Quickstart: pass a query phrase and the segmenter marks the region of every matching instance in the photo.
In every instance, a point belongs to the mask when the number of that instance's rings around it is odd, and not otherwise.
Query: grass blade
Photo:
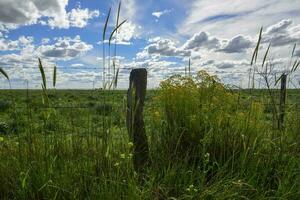
[[[111,45],[111,41],[114,34],[127,20],[125,20],[117,26],[112,32],[109,39],[109,47]]]
[[[300,62],[299,60],[293,71],[294,72],[295,72],[300,64]]]
[[[111,8],[110,8],[107,16],[103,31],[102,40],[103,38],[103,43],[104,43],[106,32],[108,25],[109,17],[110,19]]]
[[[117,88],[118,81],[119,69],[119,67],[116,72],[116,75],[114,81],[114,88]]]
[[[3,70],[0,66],[0,73],[9,81],[10,80],[8,75],[4,70],[4,68]]]
[[[275,87],[277,84],[281,79],[283,75],[283,73],[275,82]]]
[[[119,24],[120,13],[121,7],[121,0],[119,3],[117,15],[116,26],[117,28]]]
[[[264,66],[265,62],[267,58],[268,53],[270,48],[271,43],[270,43],[264,56],[262,64],[262,69]]]
[[[261,27],[258,40],[253,54],[252,57],[251,62],[251,66],[255,60],[255,64],[257,59],[258,53],[258,51],[260,44],[262,36],[262,32],[263,28]]]
[[[57,70],[57,66],[54,66],[53,73],[53,86],[55,89],[56,84]]]
[[[189,76],[190,78],[191,66],[191,60],[189,58],[189,62],[188,69]]]
[[[121,8],[121,0],[119,3],[117,17],[116,22],[116,26],[114,27],[118,27],[119,23],[120,14]],[[116,37],[114,49],[114,62],[115,64],[117,52],[117,38],[118,30],[116,33]],[[115,77],[115,72],[116,74],[115,69],[116,69],[115,66],[114,64],[113,68],[113,73]]]
[[[102,40],[103,38],[103,73],[102,71],[103,79],[103,89],[105,89],[106,79],[105,81],[106,71],[105,55],[105,40],[106,32],[107,28],[110,15],[111,11],[111,8],[110,8],[107,16],[103,31]]]
[[[296,43],[295,43],[292,51],[291,58],[295,55],[294,54],[296,47]]]
[[[46,84],[46,78],[45,73],[43,68],[42,63],[40,58],[38,58],[39,64],[39,68],[42,78],[43,84],[45,89],[47,89]]]

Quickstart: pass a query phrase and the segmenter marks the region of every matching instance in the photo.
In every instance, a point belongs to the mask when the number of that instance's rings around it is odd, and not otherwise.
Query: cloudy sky
[[[120,68],[119,87],[123,88],[127,87],[130,68],[144,67],[148,69],[149,76],[148,83],[149,87],[157,87],[160,80],[172,74],[183,73],[190,58],[192,73],[204,69],[211,73],[218,75],[224,83],[246,87],[250,68],[249,64],[260,28],[263,27],[263,46],[259,59],[263,56],[266,46],[271,42],[271,49],[269,58],[276,66],[277,71],[288,69],[291,54],[294,43],[298,45],[294,55],[300,57],[300,0],[294,0],[179,0],[122,0],[120,21],[128,20],[120,29],[117,37],[113,39],[117,44],[117,67]],[[109,0],[88,0],[0,0],[0,66],[7,71],[11,79],[13,88],[25,88],[27,80],[30,88],[39,88],[41,83],[37,60],[39,56],[42,60],[50,83],[53,67],[57,64],[58,72],[57,88],[89,88],[102,86],[102,49],[103,45],[102,36],[102,31],[109,8],[112,8],[107,37],[114,27],[116,22],[117,9],[119,1]],[[8,84],[0,77],[0,88],[7,88]],[[300,80],[298,71],[295,75],[296,83]]]

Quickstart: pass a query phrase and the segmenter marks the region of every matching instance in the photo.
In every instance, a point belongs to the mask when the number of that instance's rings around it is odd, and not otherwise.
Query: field
[[[0,199],[300,199],[300,113],[299,115],[300,90],[288,90],[284,129],[278,130],[273,107],[267,90],[230,90],[203,71],[193,78],[175,76],[163,82],[158,90],[148,90],[145,101],[144,116],[147,138],[149,143],[150,163],[141,171],[135,171],[132,161],[134,145],[128,135],[126,127],[126,91],[116,90],[48,90],[46,97],[42,90],[0,90]],[[273,90],[277,108],[279,90]]]

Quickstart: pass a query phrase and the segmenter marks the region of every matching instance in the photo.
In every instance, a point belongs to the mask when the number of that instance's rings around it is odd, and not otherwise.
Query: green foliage
[[[267,91],[254,91],[257,100],[251,103],[247,92],[229,91],[217,78],[201,72],[194,78],[175,76],[162,83],[159,91],[147,91],[144,114],[152,161],[142,184],[132,166],[132,152],[134,145],[129,140],[125,125],[125,111],[122,102],[126,91],[57,90],[51,104],[59,107],[44,122],[44,113],[52,113],[51,108],[45,109],[40,99],[41,91],[29,90],[28,110],[26,102],[26,91],[19,90],[0,91],[1,96],[14,95],[18,109],[16,113],[5,112],[1,113],[2,122],[7,122],[8,128],[0,141],[0,196],[4,199],[146,199],[241,199],[245,198],[252,199],[280,198],[285,199],[298,199],[300,183],[299,168],[299,122],[300,116],[296,109],[289,113],[285,132],[280,134],[271,128],[259,97],[264,95]],[[299,94],[298,90],[288,92],[288,94]],[[107,135],[107,146],[102,140]],[[106,102],[98,102],[105,97]],[[106,113],[108,106],[111,112]],[[296,97],[293,102],[298,102]],[[71,104],[74,108],[68,108]],[[279,136],[273,138],[273,134]]]
[[[2,112],[6,111],[11,107],[11,103],[5,100],[0,100],[0,112]]]
[[[112,105],[105,103],[107,104],[99,104],[95,106],[95,110],[97,114],[106,116],[110,114],[112,111]]]
[[[7,123],[3,121],[0,119],[0,134],[7,134],[8,128],[9,128]]]
[[[258,103],[253,103],[250,110],[241,109],[238,103],[238,95],[231,92],[222,85],[216,77],[210,76],[205,71],[200,71],[194,79],[180,76],[174,76],[167,80],[161,83],[161,94],[160,98],[163,109],[164,119],[167,125],[166,128],[167,139],[172,141],[166,141],[166,145],[170,148],[169,151],[172,152],[177,151],[184,156],[199,149],[202,149],[202,154],[209,153],[214,161],[225,162],[232,156],[231,152],[239,153],[248,149],[257,138],[260,131],[264,126],[261,120],[263,119],[263,107]],[[242,146],[244,140],[248,143]]]

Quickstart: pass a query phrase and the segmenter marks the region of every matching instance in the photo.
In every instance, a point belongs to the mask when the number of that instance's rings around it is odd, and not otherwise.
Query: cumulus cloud
[[[195,34],[188,40],[186,42],[183,46],[184,49],[187,50],[198,50],[201,48],[212,49],[219,48],[220,44],[220,40],[214,37],[208,36],[210,35],[206,32],[201,32],[196,34]]]
[[[121,45],[130,45],[133,43],[131,42],[134,38],[135,40],[138,36],[137,29],[137,25],[131,22],[132,21],[126,21],[118,30],[116,34],[115,32],[112,38],[111,43],[111,44],[115,44],[114,43]],[[108,38],[106,41],[105,39],[104,43],[108,43],[109,42]],[[102,44],[103,42],[101,41],[100,41],[96,44]]]
[[[184,71],[184,68],[179,67],[177,62],[164,60],[154,58],[150,58],[140,61],[136,61],[136,60],[128,62],[123,63],[123,68],[121,68],[119,76],[121,80],[119,81],[124,88],[124,86],[128,87],[128,76],[132,68],[146,68],[148,72],[148,87],[153,88],[158,86],[160,82],[172,72],[176,72],[180,68],[181,71]]]
[[[136,25],[133,23],[129,21],[125,23],[120,27],[120,28],[117,35],[114,38],[112,42],[116,42],[117,44],[130,45],[131,43],[130,41],[135,38],[137,37],[136,29],[137,29]]]
[[[251,47],[252,47],[253,42],[248,38],[241,35],[239,35],[235,37],[228,41],[227,42],[224,47],[217,51],[219,51],[227,53],[241,53],[245,52],[245,50]]]
[[[60,28],[64,28],[75,27],[82,28],[86,26],[88,22],[88,20],[99,16],[99,11],[95,10],[91,11],[90,10],[86,8],[87,9],[75,8],[77,9],[73,9],[68,13],[66,13],[66,15],[62,17],[54,17],[48,20],[48,25],[52,28],[56,28],[56,27]]]
[[[288,27],[292,24],[292,20],[290,19],[285,19],[275,24],[268,27],[265,33],[268,34],[275,34],[281,32],[285,32]]]
[[[34,40],[33,37],[30,37],[20,36],[18,40],[9,40],[4,38],[0,38],[0,51],[10,51],[19,50],[23,47],[27,46],[33,43]]]
[[[55,44],[47,45],[42,45],[36,49],[39,53],[45,57],[57,59],[68,60],[79,56],[89,51],[93,48],[93,46],[82,41],[81,42],[80,36],[77,35],[75,38],[66,37],[62,38],[56,38],[56,40]]]
[[[159,37],[153,37],[148,40],[148,44],[143,51],[137,53],[136,57],[139,59],[143,59],[149,56],[155,56],[178,57],[182,57],[184,61],[189,57],[193,59],[199,60],[202,58],[202,54],[203,50],[208,50],[225,53],[243,53],[247,49],[251,47],[253,43],[251,38],[245,36],[239,35],[231,39],[227,40],[223,40],[223,39],[211,36],[208,32],[200,32],[187,39],[181,46],[177,43],[170,39],[166,39]]]
[[[53,28],[62,28],[77,27],[81,28],[87,25],[87,21],[92,18],[99,16],[99,11],[95,10],[91,11],[88,9],[81,9],[80,7],[73,9],[69,12],[66,11],[66,7],[68,4],[68,0],[38,0],[2,0],[0,3],[0,30],[6,30],[15,28],[21,25],[29,25],[33,24],[40,23],[44,25],[48,25]]]
[[[18,50],[19,48],[19,41],[6,40],[2,38],[0,40],[0,50],[3,51]]]
[[[203,31],[193,35],[193,36],[184,43],[183,49],[188,50],[197,51],[201,49],[215,50],[215,51],[229,54],[232,53],[245,53],[247,49],[252,48],[254,43],[252,38],[248,36],[241,35],[237,35],[230,39],[226,39],[224,40],[220,38],[211,36],[208,32]],[[271,43],[272,46],[277,47],[287,45],[291,45],[300,42],[300,25],[293,26],[293,22],[289,19],[285,19],[266,28],[266,31],[263,32],[262,41],[264,43]]]
[[[40,87],[41,79],[38,68],[37,58],[41,56],[47,79],[51,80],[53,66],[56,65],[56,61],[62,61],[74,59],[90,50],[93,46],[81,41],[79,36],[72,38],[66,37],[56,38],[52,41],[49,41],[50,45],[43,45],[39,47],[34,46],[30,37],[23,37],[23,36],[18,39],[19,50],[12,53],[4,54],[0,55],[0,64],[6,71],[10,77],[14,88],[23,88],[25,80],[30,80],[29,85],[30,88],[36,87]],[[95,72],[87,71],[88,72],[67,71],[59,70],[63,62],[59,63],[58,68],[59,84],[64,87],[71,84],[78,88],[91,86],[91,81],[97,76],[91,76]],[[81,63],[75,63],[71,66],[75,69],[82,66]],[[78,85],[69,82],[76,78]]]
[[[182,57],[187,57],[191,55],[191,52],[187,50],[180,48],[182,47],[177,47],[175,42],[169,39],[161,39],[157,41],[156,42],[149,45],[144,49],[149,55],[167,56]]]
[[[272,44],[272,46],[280,46],[289,45],[300,41],[300,27],[298,26],[292,26],[293,23],[291,19],[285,19],[273,25],[269,26],[263,34],[263,42]]]
[[[25,46],[33,43],[34,39],[34,38],[30,36],[30,37],[21,36],[20,38],[19,36],[19,42],[23,45]]]

